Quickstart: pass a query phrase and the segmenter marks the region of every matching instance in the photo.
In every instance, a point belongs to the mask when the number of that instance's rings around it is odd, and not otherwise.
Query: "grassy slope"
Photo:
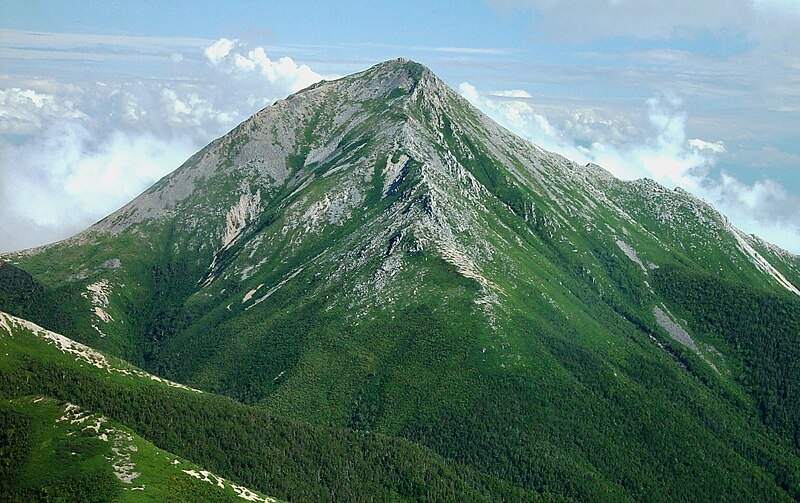
[[[187,470],[199,473],[203,469],[158,448],[115,422],[103,422],[100,431],[113,431],[109,440],[103,440],[89,428],[99,416],[91,415],[83,422],[72,424],[71,419],[83,417],[72,415],[67,420],[64,404],[40,397],[23,397],[0,402],[1,430],[6,437],[2,454],[2,485],[0,495],[5,501],[116,501],[120,502],[159,501],[241,501],[228,482],[222,482],[224,488],[218,487],[216,477],[212,483],[199,480],[183,471]],[[128,463],[132,463],[131,474],[137,474],[130,483],[123,483],[115,474],[114,463]],[[251,497],[265,501],[264,497],[251,492]]]
[[[0,391],[7,407],[25,409],[15,413],[14,428],[36,435],[30,417],[49,414],[26,409],[24,396],[39,395],[78,404],[130,429],[156,446],[197,461],[215,473],[292,501],[360,501],[453,500],[488,501],[498,498],[533,501],[558,499],[541,496],[475,470],[446,460],[428,450],[405,441],[380,435],[358,433],[336,428],[323,428],[276,418],[257,408],[244,406],[225,398],[168,387],[150,380],[95,368],[84,361],[64,354],[29,330],[12,324],[13,335],[0,335]],[[11,469],[14,477],[25,477],[29,470],[42,470],[54,457]],[[82,464],[65,471],[65,477],[80,477]],[[99,462],[97,441],[88,441],[93,447],[90,463]],[[150,465],[162,463],[161,457],[148,456],[143,461]],[[114,368],[131,369],[124,362],[111,358]],[[66,495],[62,485],[53,488],[58,494]],[[109,483],[109,491],[120,492],[117,486]],[[159,480],[151,480],[155,491]],[[34,446],[44,440],[33,438]],[[23,444],[15,452],[25,452]]]
[[[681,306],[680,294],[664,287],[658,272],[644,271],[622,254],[613,238],[620,237],[635,248],[644,262],[706,270],[732,285],[752,284],[747,294],[758,295],[775,286],[735,250],[732,238],[716,231],[717,218],[679,193],[651,193],[649,187],[610,181],[599,187],[635,217],[638,227],[601,204],[587,223],[571,213],[587,196],[576,181],[554,187],[568,204],[563,204],[535,190],[542,182],[532,176],[519,181],[490,151],[487,138],[464,132],[467,123],[478,124],[471,111],[454,101],[443,135],[448,149],[492,195],[480,204],[488,225],[478,235],[502,249],[503,255],[484,264],[505,294],[494,318],[495,328],[474,302],[481,289],[432,252],[403,251],[408,266],[393,280],[401,288],[392,303],[371,305],[364,314],[350,305],[359,284],[381,264],[377,261],[334,284],[325,283],[339,265],[311,260],[323,251],[357,250],[374,229],[368,226],[396,205],[424,205],[424,194],[414,193],[413,169],[391,198],[372,192],[359,219],[328,228],[298,244],[279,232],[288,221],[286,206],[307,196],[312,201],[335,189],[346,172],[314,182],[295,194],[291,185],[272,191],[264,216],[224,258],[228,267],[247,264],[250,240],[266,236],[259,252],[267,263],[245,282],[237,275],[217,279],[212,289],[198,290],[211,251],[194,243],[179,219],[146,230],[146,239],[125,233],[101,245],[54,248],[20,263],[47,287],[49,296],[61,292],[66,312],[76,314],[77,322],[60,323],[72,335],[173,378],[259,405],[270,413],[315,424],[403,436],[450,460],[518,487],[552,491],[598,501],[743,499],[782,500],[799,497],[800,473],[796,441],[790,440],[797,416],[791,402],[768,399],[771,380],[745,378],[739,368],[774,369],[792,375],[793,369],[775,355],[797,343],[792,332],[776,343],[776,351],[751,364],[736,344],[722,345],[711,327],[691,325],[704,357],[717,364],[718,374],[701,358],[669,338],[654,320],[651,309],[662,301],[691,322],[700,315]],[[84,315],[91,307],[80,295],[84,284],[64,280],[74,268],[87,267],[90,278],[109,277],[119,285],[111,314],[126,323],[109,324],[106,339],[93,333]],[[326,121],[315,118],[297,125],[301,141],[290,166],[299,173],[314,140],[330,132],[311,130]],[[301,267],[307,267],[255,309],[246,312],[241,297],[259,284],[275,285]],[[368,131],[381,125],[371,121],[349,135],[340,161],[357,161],[356,146],[371,145]],[[238,180],[208,180],[205,203],[218,204],[214,186],[232,190]],[[374,152],[375,173],[397,152]],[[102,262],[121,257],[122,270],[101,270]],[[375,176],[370,183],[381,189],[385,180]],[[753,346],[749,332],[736,335]],[[322,174],[333,166],[308,167]],[[711,343],[724,354],[719,357],[706,346]],[[375,491],[380,484],[373,485],[353,486]],[[431,116],[418,119],[439,125]]]

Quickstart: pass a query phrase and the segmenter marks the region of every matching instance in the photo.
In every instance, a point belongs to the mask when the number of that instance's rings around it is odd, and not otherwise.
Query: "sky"
[[[671,188],[681,186],[725,213],[735,225],[800,255],[800,0],[520,0],[383,2],[351,0],[333,2],[213,1],[68,1],[0,0],[0,213],[0,252],[30,247],[68,237],[120,207],[203,147],[260,109],[319,80],[342,77],[387,59],[403,56],[421,62],[481,110],[517,134],[581,163],[595,162],[624,179],[649,177]]]

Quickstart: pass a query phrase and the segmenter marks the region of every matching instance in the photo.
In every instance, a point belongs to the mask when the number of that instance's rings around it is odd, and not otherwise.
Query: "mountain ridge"
[[[74,239],[28,254],[11,254],[0,270],[0,307],[178,383],[227,396],[281,418],[399,438],[524,491],[550,492],[582,500],[737,499],[737,495],[787,501],[800,495],[800,421],[791,406],[799,401],[797,332],[800,328],[800,261],[736,229],[707,202],[648,180],[620,181],[596,165],[581,166],[518,137],[490,120],[420,64],[396,59],[340,80],[319,83],[255,114],[131,202]],[[12,283],[30,295],[13,295]]]

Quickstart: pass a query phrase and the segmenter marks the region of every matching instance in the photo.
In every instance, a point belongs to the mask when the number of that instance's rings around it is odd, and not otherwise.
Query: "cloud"
[[[188,52],[175,52],[169,40],[153,42],[136,39],[139,48],[155,47],[179,73],[179,78],[117,79],[107,78],[103,81],[42,79],[7,76],[0,77],[0,111],[0,252],[38,245],[74,234],[126,203],[158,179],[176,168],[193,153],[266,105],[323,78],[308,66],[286,57],[271,59],[261,46],[247,51],[239,40],[223,39],[197,46],[194,41],[179,48]],[[101,39],[66,36],[69,41],[97,43],[96,50],[102,51]]]
[[[218,40],[206,48],[204,52],[208,62],[215,67],[222,68],[232,74],[247,76],[254,73],[262,76],[267,82],[289,92],[295,92],[302,89],[323,79],[323,77],[304,64],[298,65],[292,58],[285,56],[274,60],[269,57],[263,47],[258,47],[246,52],[239,51],[244,45],[237,40],[223,39]]]
[[[732,36],[744,35],[755,43],[764,43],[787,37],[798,40],[796,32],[800,24],[800,4],[795,0],[728,0],[723,5],[716,0],[674,0],[667,2],[659,0],[490,0],[490,3],[506,10],[522,9],[534,12],[536,17],[536,26],[553,38],[583,42],[601,38],[626,37],[648,40],[663,40],[673,38],[691,38],[708,32]]]
[[[195,145],[189,140],[174,139],[167,141],[149,134],[131,134],[115,131],[98,142],[97,135],[81,122],[67,121],[53,124],[32,142],[21,145],[1,144],[0,151],[4,166],[0,174],[0,212],[3,216],[4,224],[0,229],[1,252],[30,246],[54,239],[66,237],[124,204],[157,180],[177,167],[195,150]]]
[[[724,143],[725,142],[709,142],[699,139],[691,139],[688,141],[688,145],[693,148],[700,150],[706,150],[718,154],[727,152]]]
[[[548,150],[555,151],[580,163],[596,163],[622,179],[650,178],[670,187],[680,186],[712,203],[742,229],[760,235],[796,253],[800,253],[800,198],[776,182],[766,178],[751,184],[744,183],[729,173],[713,176],[711,168],[727,150],[723,142],[686,137],[687,114],[681,110],[682,101],[674,95],[662,95],[646,101],[647,128],[635,128],[624,119],[589,110],[564,111],[550,116],[534,106],[529,99],[508,99],[517,92],[483,94],[474,86],[465,82],[458,86],[459,92],[473,104],[504,126]]]
[[[532,98],[531,94],[524,90],[516,89],[511,90],[502,90],[491,93],[492,96],[502,97],[523,98]]]
[[[232,40],[224,38],[220,38],[209,46],[204,49],[204,54],[211,64],[219,64],[225,57],[229,55],[234,46],[237,42],[237,40]]]
[[[45,121],[56,119],[87,119],[86,113],[76,109],[71,100],[58,100],[51,94],[41,93],[31,89],[16,88],[0,89],[0,134],[31,134],[41,129],[42,125]]]
[[[719,178],[704,181],[703,189],[705,197],[711,201],[739,227],[795,253],[800,255],[800,197],[790,193],[781,184],[769,179],[759,180],[751,184],[744,183],[723,171]]]

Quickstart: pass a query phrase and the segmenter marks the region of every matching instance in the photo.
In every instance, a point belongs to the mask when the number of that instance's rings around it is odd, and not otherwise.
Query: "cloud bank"
[[[0,216],[0,252],[39,245],[72,235],[126,203],[216,137],[222,135],[254,112],[276,100],[322,79],[321,75],[287,57],[271,59],[263,47],[248,48],[238,40],[220,39],[201,48],[191,47],[181,54],[170,47],[165,55],[181,78],[63,82],[52,79],[18,79],[12,86],[0,89]],[[198,75],[191,79],[182,75]]]

